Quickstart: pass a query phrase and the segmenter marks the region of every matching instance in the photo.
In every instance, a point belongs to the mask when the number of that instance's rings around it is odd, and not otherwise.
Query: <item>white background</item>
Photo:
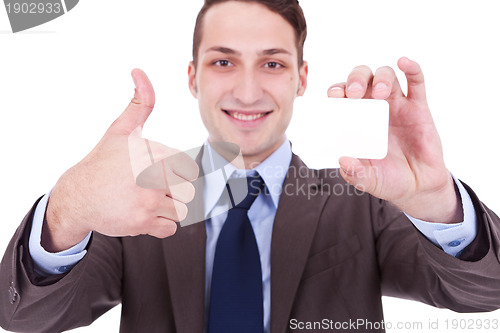
[[[133,85],[129,73],[135,66],[144,69],[153,83],[157,97],[156,107],[145,128],[144,136],[181,149],[197,146],[206,138],[206,132],[199,119],[196,100],[191,97],[187,87],[187,66],[191,56],[191,40],[196,14],[203,1],[181,1],[125,0],[83,0],[65,16],[23,33],[12,34],[4,8],[0,6],[0,144],[2,154],[0,166],[1,181],[0,202],[0,252],[3,252],[16,228],[35,200],[51,188],[63,172],[84,157],[98,141],[111,122],[119,115],[132,97]],[[420,62],[426,76],[429,104],[442,139],[447,166],[456,176],[469,184],[489,207],[499,212],[500,206],[496,189],[500,185],[497,168],[500,161],[497,146],[500,141],[498,123],[500,78],[498,35],[500,24],[497,1],[368,1],[300,0],[310,28],[304,55],[310,66],[308,92],[296,105],[296,114],[320,107],[329,85],[344,80],[355,65],[365,64],[376,68],[383,65],[396,66],[397,59],[404,55]],[[440,320],[440,332],[448,332],[444,329],[445,319],[500,319],[500,312],[460,315],[447,310],[439,310],[413,302],[384,298],[386,322],[421,322],[426,328],[429,321]],[[102,317],[92,327],[74,330],[78,332],[118,332],[119,311],[119,306]],[[305,141],[314,129],[305,128],[300,132],[289,134],[291,141]],[[332,130],[339,126],[364,126],[357,118],[343,123],[332,123]],[[318,156],[317,160],[305,161],[311,165],[324,163],[324,156]],[[436,330],[399,330],[389,332],[436,332]],[[3,286],[0,295],[5,296]]]

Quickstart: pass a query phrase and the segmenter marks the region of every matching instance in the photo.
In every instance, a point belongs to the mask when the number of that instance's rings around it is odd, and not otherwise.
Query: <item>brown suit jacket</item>
[[[500,219],[481,203],[468,187],[477,212],[479,232],[475,240],[461,255],[461,259],[451,257],[436,247],[420,234],[401,212],[386,202],[367,194],[354,194],[354,188],[343,181],[336,169],[310,170],[294,155],[283,189],[273,228],[271,252],[271,333],[291,332],[289,320],[346,322],[361,319],[377,323],[383,320],[381,295],[402,297],[462,312],[487,311],[500,308]],[[174,236],[162,240],[147,236],[112,238],[93,233],[86,257],[69,272],[58,277],[42,278],[33,273],[33,263],[27,250],[30,227],[34,211],[33,207],[18,229],[10,243],[1,264],[0,281],[0,325],[6,329],[28,332],[58,332],[90,323],[113,306],[122,303],[121,332],[155,332],[202,333],[204,328],[205,260],[205,226],[203,222],[180,228]],[[200,202],[193,202],[194,209]]]

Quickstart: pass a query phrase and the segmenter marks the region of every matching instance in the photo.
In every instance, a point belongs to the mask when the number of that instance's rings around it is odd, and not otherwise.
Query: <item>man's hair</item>
[[[263,5],[273,12],[277,13],[287,21],[293,28],[295,32],[297,50],[298,54],[298,63],[300,68],[303,62],[303,48],[307,33],[306,21],[302,10],[297,0],[205,0],[205,3],[198,14],[193,37],[193,61],[195,66],[197,66],[199,48],[202,37],[202,31],[203,19],[207,11],[214,5],[230,1],[253,2]]]

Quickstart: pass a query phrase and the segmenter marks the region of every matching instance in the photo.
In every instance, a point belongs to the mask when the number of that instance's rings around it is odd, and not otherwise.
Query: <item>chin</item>
[[[241,151],[244,158],[246,159],[250,159],[254,161],[258,161],[261,162],[271,154],[272,154],[273,150],[273,145],[265,145],[261,143],[259,144],[254,144],[244,143],[244,144],[240,146]]]

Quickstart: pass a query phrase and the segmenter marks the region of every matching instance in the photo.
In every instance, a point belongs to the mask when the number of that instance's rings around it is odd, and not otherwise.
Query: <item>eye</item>
[[[269,62],[265,64],[266,69],[267,68],[274,69],[279,69],[284,67],[284,66],[276,62]]]
[[[230,61],[226,60],[218,60],[214,62],[214,65],[221,67],[226,67],[233,66],[233,65]]]

